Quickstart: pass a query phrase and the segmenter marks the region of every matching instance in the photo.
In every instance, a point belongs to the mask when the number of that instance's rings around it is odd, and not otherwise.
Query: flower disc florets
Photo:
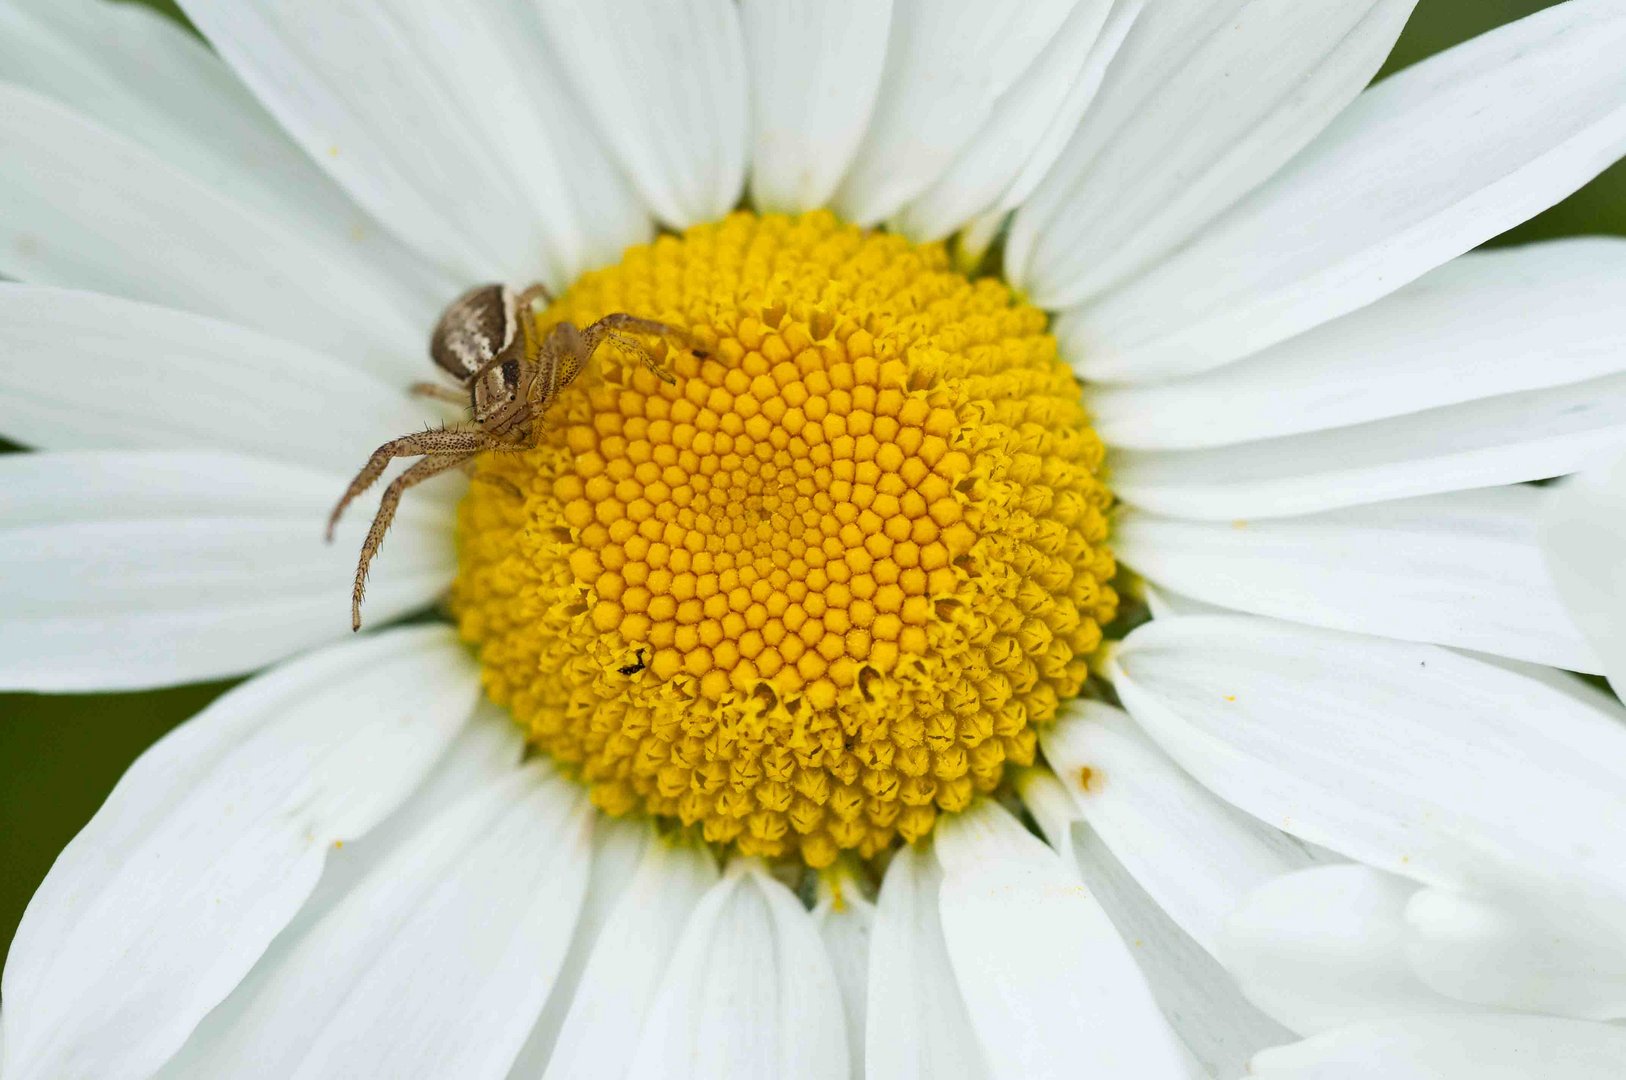
[[[1099,478],[1103,451],[1042,315],[993,279],[971,281],[953,270],[943,249],[844,225],[825,213],[786,218],[743,213],[629,250],[620,265],[587,274],[541,317],[541,329],[622,311],[687,329],[695,349],[660,354],[678,382],[669,386],[607,344],[591,371],[559,398],[533,450],[486,456],[460,512],[461,568],[452,598],[463,635],[478,648],[488,692],[524,726],[532,743],[582,778],[604,811],[673,817],[746,854],[792,855],[821,867],[849,848],[867,856],[929,832],[939,811],[955,811],[999,785],[1006,765],[1032,762],[1036,731],[1080,685],[1116,604],[1107,534],[1110,494]]]

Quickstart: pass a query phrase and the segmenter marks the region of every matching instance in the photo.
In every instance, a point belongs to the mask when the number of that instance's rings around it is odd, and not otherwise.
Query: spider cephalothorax
[[[432,333],[429,352],[434,363],[459,383],[460,390],[429,383],[414,384],[413,393],[469,406],[471,417],[468,423],[406,435],[382,444],[358,473],[330,515],[327,530],[328,540],[346,506],[379,479],[391,460],[400,457],[422,457],[387,486],[361,551],[352,593],[352,629],[359,629],[367,572],[407,488],[469,461],[482,452],[521,450],[533,445],[536,429],[560,391],[576,378],[602,342],[609,340],[637,356],[663,381],[674,382],[674,377],[657,365],[647,346],[628,334],[682,337],[681,331],[665,324],[622,313],[609,314],[583,329],[563,321],[538,338],[533,311],[535,301],[552,302],[546,287],[536,284],[520,292],[501,284],[485,284],[466,292],[447,308]]]

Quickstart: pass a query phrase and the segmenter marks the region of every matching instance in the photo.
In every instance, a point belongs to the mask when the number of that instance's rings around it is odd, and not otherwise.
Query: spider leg
[[[485,432],[477,430],[438,429],[404,436],[385,443],[376,450],[355,477],[333,510],[327,524],[326,539],[331,542],[337,522],[348,505],[377,481],[394,458],[407,456],[457,454],[471,454],[492,448],[496,440]]]
[[[523,364],[533,363],[542,344],[538,338],[533,306],[537,299],[550,306],[555,298],[545,285],[536,283],[524,290],[518,298],[516,310],[519,323],[518,356],[510,355],[515,351],[513,343],[508,348],[483,364],[468,378],[470,383],[477,381],[492,369],[510,359],[518,359]]]
[[[639,357],[644,366],[664,382],[675,385],[678,380],[670,372],[657,364],[647,347],[635,339],[615,331],[609,331],[604,334],[604,339],[615,344],[623,350]]]
[[[636,317],[625,313],[614,313],[605,316],[581,331],[584,356],[591,356],[602,341],[608,339],[640,358],[644,366],[664,382],[675,385],[676,378],[657,363],[648,347],[627,336],[628,332],[646,334],[679,340],[687,344],[688,335],[679,328],[655,321]]]
[[[394,518],[401,498],[406,490],[441,473],[459,466],[478,451],[462,451],[446,454],[434,454],[416,462],[389,484],[383,495],[378,509],[361,550],[352,593],[352,618],[353,630],[359,630],[361,625],[361,610],[370,563],[380,548],[386,533]]]
[[[467,406],[468,402],[468,395],[467,391],[442,386],[437,384],[425,382],[416,382],[411,385],[410,390],[411,395]]]
[[[518,307],[522,310],[529,309],[536,300],[540,300],[546,305],[553,305],[555,298],[545,284],[539,282],[533,284],[522,291],[518,298]]]
[[[605,331],[621,331],[673,338],[687,343],[688,335],[680,328],[653,320],[641,318],[623,312],[610,314],[601,318],[586,329],[584,335],[601,328]]]

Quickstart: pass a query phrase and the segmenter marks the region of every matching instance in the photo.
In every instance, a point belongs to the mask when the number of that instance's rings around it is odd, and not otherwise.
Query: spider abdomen
[[[432,332],[429,349],[432,361],[461,382],[467,382],[487,363],[510,349],[518,337],[518,298],[513,288],[500,284],[486,284],[470,290],[459,297],[445,311]]]

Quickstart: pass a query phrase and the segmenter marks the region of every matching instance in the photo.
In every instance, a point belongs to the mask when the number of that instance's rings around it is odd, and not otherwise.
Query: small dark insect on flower
[[[618,668],[619,673],[625,676],[631,676],[640,672],[645,669],[644,651],[640,648],[636,654],[636,658],[634,662]]]
[[[521,291],[497,283],[469,290],[447,308],[432,333],[429,349],[432,361],[459,384],[457,389],[421,382],[411,387],[414,394],[467,405],[472,416],[467,423],[403,436],[380,445],[354,479],[329,517],[326,538],[331,542],[335,526],[348,504],[370,487],[396,457],[422,457],[388,485],[361,550],[352,596],[352,628],[359,630],[367,572],[406,490],[488,451],[520,451],[533,446],[540,422],[560,391],[574,380],[606,339],[641,358],[644,365],[665,382],[675,383],[674,377],[659,366],[648,348],[629,333],[684,339],[683,332],[669,325],[623,313],[609,314],[584,329],[563,321],[538,340],[532,305],[553,299],[540,283]]]

